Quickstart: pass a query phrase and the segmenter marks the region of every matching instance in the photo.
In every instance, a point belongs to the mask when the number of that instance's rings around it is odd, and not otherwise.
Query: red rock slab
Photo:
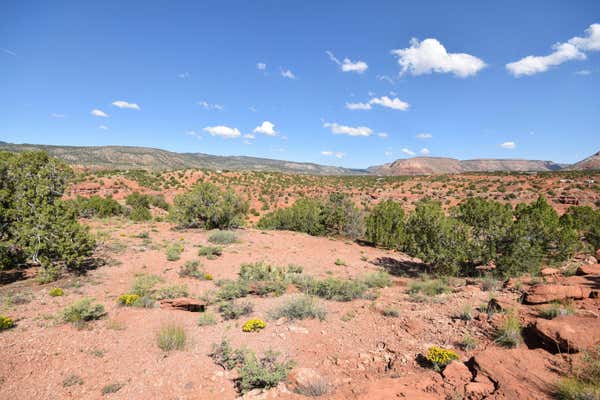
[[[525,297],[525,302],[529,304],[540,304],[569,299],[582,299],[590,297],[592,290],[590,287],[579,285],[557,284],[539,284],[530,288]]]
[[[576,272],[577,275],[598,275],[600,278],[600,264],[591,264],[587,265],[583,265],[578,268]]]
[[[555,348],[550,350],[566,352],[576,352],[594,347],[600,343],[600,318],[578,316],[574,315],[560,316],[551,320],[541,319],[537,319],[534,326],[535,331],[542,340]]]
[[[206,303],[192,298],[181,297],[183,298],[167,299],[161,300],[160,303],[161,307],[166,308],[172,308],[186,311],[195,312],[203,312],[205,309]]]

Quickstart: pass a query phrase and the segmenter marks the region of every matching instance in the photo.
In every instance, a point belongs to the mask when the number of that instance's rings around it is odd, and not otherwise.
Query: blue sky
[[[42,2],[10,0],[0,3],[0,141],[76,145],[129,145],[157,147],[174,151],[232,155],[246,155],[356,167],[364,167],[421,154],[467,159],[485,157],[546,159],[572,163],[600,150],[600,24],[600,1],[425,1],[421,2],[375,1],[62,1]]]

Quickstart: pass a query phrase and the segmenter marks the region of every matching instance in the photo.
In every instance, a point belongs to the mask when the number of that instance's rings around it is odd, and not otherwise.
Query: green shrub
[[[105,395],[115,393],[122,389],[125,385],[124,383],[113,383],[107,385],[103,387],[101,391],[102,395]]]
[[[400,313],[398,309],[394,307],[390,306],[388,306],[382,310],[382,315],[388,317],[395,317],[393,318],[399,317]]]
[[[15,325],[14,321],[9,317],[3,316],[5,315],[0,315],[0,331],[2,331],[8,329],[13,328]]]
[[[400,204],[391,200],[386,200],[374,206],[366,221],[366,239],[376,245],[386,248],[397,248],[403,243],[405,235],[404,224],[404,212]]]
[[[64,295],[64,291],[62,288],[54,287],[56,288],[52,288],[49,292],[49,295],[53,297],[57,297],[62,296]]]
[[[237,281],[226,280],[217,282],[220,287],[216,295],[218,300],[232,300],[238,298],[245,297],[249,294],[250,290],[249,285],[247,281]]]
[[[244,360],[244,356],[247,350],[239,349],[233,349],[227,339],[223,338],[219,344],[213,344],[211,351],[209,355],[217,365],[221,366],[227,370],[231,370],[236,367],[242,364]]]
[[[359,280],[343,280],[335,278],[328,278],[321,280],[316,279],[312,277],[304,277],[297,279],[295,283],[301,291],[307,294],[324,298],[329,300],[344,301],[350,301],[354,299],[360,298],[364,295],[368,288],[368,286],[363,282]]]
[[[209,236],[208,241],[215,244],[231,244],[240,242],[237,236],[234,231],[216,231]]]
[[[240,318],[242,316],[251,314],[253,311],[253,304],[249,302],[245,302],[227,301],[229,302],[224,302],[219,305],[219,311],[222,317],[226,320],[231,320]]]
[[[558,302],[554,302],[549,305],[541,310],[540,309],[539,317],[547,319],[553,319],[559,316],[570,315],[574,314],[574,310],[572,304],[566,304],[564,305]]]
[[[295,296],[289,299],[280,306],[271,312],[270,315],[272,318],[277,319],[285,317],[289,320],[298,320],[318,318],[320,320],[324,320],[326,316],[326,309],[319,305],[317,301],[314,297],[302,295],[303,296]]]
[[[200,246],[198,254],[199,256],[203,256],[210,260],[216,259],[216,258],[221,256],[222,254],[222,247],[220,246]]]
[[[198,326],[209,326],[214,325],[217,323],[216,316],[213,314],[208,312],[204,312],[204,313],[200,315],[197,322]]]
[[[133,221],[139,222],[143,221],[147,221],[152,219],[151,211],[147,208],[137,207],[135,207],[131,209],[129,216],[129,218]]]
[[[99,319],[105,315],[106,313],[103,305],[99,304],[93,304],[93,298],[84,298],[73,303],[62,311],[62,321],[67,323],[80,324],[89,321]]]
[[[600,248],[600,209],[594,210],[588,206],[571,206],[560,218],[560,222],[563,227],[574,229],[581,235],[582,235],[593,250]]]
[[[79,196],[71,202],[77,211],[79,217],[86,218],[90,218],[95,217],[104,218],[123,214],[123,207],[115,200],[110,196],[106,197],[106,198],[94,195],[87,198]]]
[[[138,192],[134,192],[126,197],[125,201],[127,205],[131,207],[131,210],[129,216],[131,220],[136,221],[146,221],[151,219],[152,217],[149,207],[150,207],[150,196],[141,194]]]
[[[153,295],[155,292],[154,286],[159,283],[163,281],[163,279],[156,275],[141,274],[137,275],[132,286],[131,290],[131,294],[135,294],[141,297],[147,297]]]
[[[239,368],[239,377],[238,386],[241,393],[246,393],[256,388],[263,388],[268,389],[276,386],[285,379],[295,364],[291,361],[279,361],[279,354],[270,350],[259,358],[252,352],[245,352],[244,359],[242,364]]]
[[[260,219],[257,225],[261,229],[288,230],[293,231],[304,232],[314,236],[324,235],[326,231],[323,223],[321,219],[322,205],[320,201],[300,198],[290,207],[282,209],[278,209],[273,212],[267,214]]]
[[[575,368],[569,376],[560,380],[555,389],[555,395],[558,400],[595,400],[600,399],[600,345],[595,348],[584,354],[582,365]]]
[[[423,294],[427,296],[434,296],[452,292],[447,283],[447,280],[443,279],[435,279],[421,278],[421,280],[412,281],[409,283],[409,287],[407,291],[408,294]]]
[[[518,317],[514,312],[508,313],[504,322],[498,329],[496,333],[496,337],[495,342],[502,346],[510,348],[518,346],[521,341],[521,326]]]
[[[167,352],[175,350],[181,350],[185,347],[186,341],[186,333],[184,328],[180,326],[174,325],[166,325],[161,327],[157,335],[157,344],[160,349]]]
[[[471,335],[465,334],[462,339],[460,343],[461,348],[466,351],[474,350],[477,346],[477,340],[473,337]]]
[[[157,290],[154,296],[155,300],[171,299],[183,297],[187,297],[189,294],[188,290],[187,285],[175,285],[163,287]]]
[[[200,268],[201,264],[197,261],[188,261],[183,265],[178,273],[180,277],[190,277],[202,280],[210,280],[213,278],[209,275]]]
[[[174,243],[167,248],[166,257],[168,261],[175,261],[179,260],[184,249],[183,245],[179,243]]]
[[[248,209],[248,204],[238,197],[234,192],[230,190],[223,192],[215,185],[208,183],[200,183],[187,193],[181,194],[175,197],[174,201],[174,205],[171,210],[171,218],[179,227],[186,228],[221,229],[228,229],[242,226],[246,214]]]

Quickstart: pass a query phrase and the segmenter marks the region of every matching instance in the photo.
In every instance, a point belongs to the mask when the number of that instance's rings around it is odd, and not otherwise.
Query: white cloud
[[[428,155],[430,154],[430,150],[427,148],[423,148],[420,150],[420,154],[424,155]]]
[[[403,148],[401,149],[402,153],[403,153],[410,156],[414,156],[415,154],[415,152],[411,151],[412,150],[405,148]]]
[[[51,113],[50,115],[52,118],[61,119],[66,117],[66,115],[65,114],[55,113]]]
[[[550,67],[559,65],[570,60],[583,60],[587,58],[585,52],[588,51],[600,51],[600,24],[592,24],[585,31],[586,37],[574,37],[563,43],[557,43],[552,46],[553,52],[545,56],[528,56],[514,62],[506,64],[508,71],[516,77],[527,75],[532,75],[547,71]]]
[[[361,74],[365,72],[368,68],[368,64],[366,62],[362,61],[358,61],[354,62],[347,58],[345,58],[342,63],[341,67],[342,71],[347,72],[355,72]]]
[[[516,143],[512,141],[508,141],[500,144],[500,147],[507,149],[512,149],[516,148]]]
[[[325,122],[322,127],[329,128],[333,134],[343,134],[351,136],[369,136],[374,132],[370,128],[363,126],[353,127],[342,125],[335,123],[331,123]]]
[[[208,133],[212,136],[219,136],[225,138],[235,138],[241,136],[240,132],[237,128],[233,128],[226,126],[221,125],[217,126],[209,126],[202,129]]]
[[[395,84],[395,82],[394,78],[391,77],[386,75],[377,75],[376,77],[378,80],[385,81],[393,85]]]
[[[248,107],[248,110],[255,113],[256,111],[257,113],[257,108],[253,106],[249,106],[251,107]]]
[[[126,101],[118,100],[120,101],[114,101],[112,104],[112,105],[122,109],[130,109],[139,110],[141,109],[138,104],[134,103],[130,103]]]
[[[274,129],[275,125],[269,121],[263,121],[261,125],[256,127],[253,131],[255,133],[259,133],[264,134],[270,136],[276,136],[278,132]]]
[[[389,137],[388,133],[384,132],[381,132],[377,134],[378,137],[383,138],[384,138],[384,139]]]
[[[99,117],[108,117],[108,114],[107,114],[103,111],[99,109],[94,109],[90,111],[91,115]]]
[[[255,139],[255,135],[253,134],[247,133],[249,134],[245,134],[244,133],[243,138],[248,139]]]
[[[325,156],[333,156],[339,159],[343,158],[346,154],[343,152],[337,152],[326,150],[328,151],[322,151],[321,154]]]
[[[379,98],[372,98],[369,102],[369,104],[374,104],[393,109],[400,110],[404,111],[408,109],[410,105],[403,101],[398,98],[390,98],[387,96],[383,96]]]
[[[187,134],[185,135],[193,136],[198,138],[202,138],[201,137],[200,133],[197,132],[193,130],[189,130],[185,132]]]
[[[392,50],[392,54],[398,57],[398,62],[402,68],[401,74],[409,72],[413,75],[429,74],[433,72],[444,73],[452,73],[457,76],[463,78],[477,74],[482,69],[487,65],[484,61],[472,55],[464,53],[448,53],[445,47],[437,40],[433,38],[429,38],[420,42],[415,38],[410,41],[411,47],[402,49]]]
[[[331,51],[327,50],[325,53],[329,56],[330,60],[337,64],[343,72],[355,72],[361,74],[365,72],[368,68],[368,64],[366,62],[359,60],[354,62],[348,58],[344,58],[344,60],[340,62]]]
[[[109,127],[105,125],[101,125],[97,127],[99,128],[97,129],[105,130],[109,130]]]
[[[258,62],[256,65],[257,69],[262,71],[266,70],[267,66],[266,63]]]
[[[281,76],[282,76],[286,78],[292,79],[296,79],[296,77],[294,73],[292,71],[288,69],[284,70],[282,68],[281,72]]]
[[[369,110],[372,108],[371,104],[367,103],[363,103],[357,102],[359,103],[346,103],[345,107],[350,110]]]
[[[580,75],[585,76],[589,75],[593,72],[591,70],[587,69],[582,69],[584,70],[579,70],[575,72],[576,75]]]
[[[215,104],[210,103],[206,101],[200,101],[199,100],[198,105],[207,110],[217,110],[222,111],[224,108],[224,106],[215,103]]]
[[[416,138],[421,139],[428,139],[432,138],[432,135],[429,133],[420,133],[416,135]]]
[[[181,73],[176,76],[181,79],[186,79],[190,77],[191,76],[190,73],[186,72],[182,73]]]

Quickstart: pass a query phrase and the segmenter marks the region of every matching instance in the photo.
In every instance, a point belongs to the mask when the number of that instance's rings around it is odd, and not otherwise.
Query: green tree
[[[385,200],[374,207],[367,218],[366,223],[366,236],[367,240],[377,245],[387,248],[396,248],[401,246],[405,238],[404,217],[404,211],[399,203],[389,200]]]
[[[471,262],[477,264],[484,264],[498,257],[498,250],[506,236],[513,222],[513,213],[510,205],[477,197],[472,197],[462,202],[451,211],[456,219],[471,227],[470,256]]]
[[[238,227],[243,225],[244,219],[248,209],[248,204],[244,201],[231,190],[222,191],[215,185],[208,183],[200,183],[187,193],[181,194],[175,197],[174,204],[170,214],[171,218],[179,227],[186,228],[222,229]]]
[[[600,248],[600,210],[595,210],[588,206],[573,206],[568,209],[566,213],[561,216],[560,221],[561,225],[565,227],[575,229],[579,234],[583,236],[589,245],[595,250]]]
[[[8,253],[17,255],[17,260],[26,260],[43,267],[40,275],[50,279],[56,278],[63,269],[77,269],[90,257],[95,245],[94,241],[89,234],[88,229],[78,223],[76,210],[61,200],[64,189],[68,181],[72,176],[72,171],[64,162],[51,158],[44,152],[27,152],[18,154],[0,153],[0,174],[2,181],[0,188],[0,202],[2,206],[0,213],[2,252],[4,256]],[[7,266],[6,259],[0,267]]]
[[[416,206],[415,210],[408,219],[406,226],[406,242],[403,248],[409,255],[421,258],[424,262],[430,264],[436,273],[447,275],[455,275],[468,272],[460,269],[468,259],[468,230],[466,225],[445,215],[440,203],[432,200],[422,200]]]
[[[260,219],[257,225],[260,229],[290,230],[293,231],[304,232],[314,236],[324,235],[326,230],[321,217],[323,204],[320,201],[311,199],[301,198],[296,201],[292,206],[286,208],[275,210],[274,212],[267,214]]]

